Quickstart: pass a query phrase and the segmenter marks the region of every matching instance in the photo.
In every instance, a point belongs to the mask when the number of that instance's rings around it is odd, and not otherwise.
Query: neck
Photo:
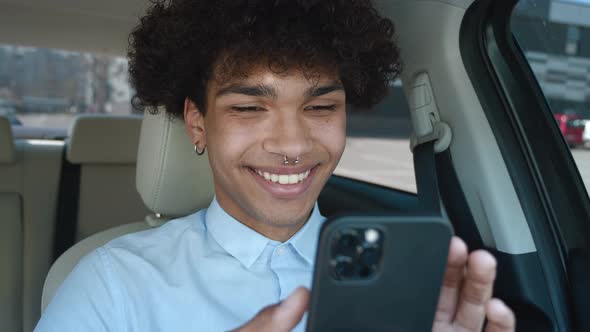
[[[223,195],[216,194],[218,203],[224,211],[239,222],[268,238],[275,241],[284,242],[288,240],[304,226],[310,217],[313,210],[313,205],[309,211],[298,218],[292,218],[288,220],[280,220],[280,217],[267,216],[254,209],[246,209],[240,206],[233,200],[229,199]],[[246,213],[250,210],[251,213]]]
[[[263,223],[252,223],[244,222],[238,219],[237,220],[243,224],[257,232],[262,235],[272,240],[280,242],[285,242],[291,238],[295,234],[304,226],[307,220],[292,226],[276,226]]]

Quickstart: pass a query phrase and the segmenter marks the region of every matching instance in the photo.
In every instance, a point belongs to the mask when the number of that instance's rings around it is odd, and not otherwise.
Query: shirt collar
[[[238,221],[227,213],[219,204],[215,197],[206,212],[205,223],[208,231],[221,247],[238,260],[249,269],[263,251],[269,241],[269,239]]]
[[[310,217],[304,226],[288,240],[299,254],[301,256],[311,265],[315,262],[315,259],[319,237],[320,230],[325,218],[321,214],[317,202],[316,203]]]
[[[226,212],[219,204],[215,197],[207,210],[205,217],[205,223],[208,231],[221,247],[234,257],[240,261],[245,267],[250,268],[262,253],[267,245],[271,240],[238,221]],[[313,264],[315,257],[320,228],[325,218],[320,214],[319,209],[316,203],[309,219],[303,227],[285,243],[290,243],[295,249],[309,264]]]

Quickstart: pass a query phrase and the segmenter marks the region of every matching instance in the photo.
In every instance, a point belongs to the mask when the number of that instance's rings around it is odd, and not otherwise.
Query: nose
[[[312,150],[312,141],[310,135],[310,129],[303,118],[297,114],[281,114],[274,120],[267,136],[263,143],[264,151],[281,156],[281,161],[284,156],[294,160],[297,156],[301,157]]]

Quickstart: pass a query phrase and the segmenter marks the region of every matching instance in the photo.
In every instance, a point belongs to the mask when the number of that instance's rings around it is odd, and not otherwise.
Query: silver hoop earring
[[[194,145],[194,152],[199,156],[203,155],[205,153],[206,147],[204,148],[200,151],[198,149],[198,141],[197,144]]]
[[[298,157],[297,155],[295,162],[294,160],[294,164],[298,164],[300,161],[299,155]]]
[[[286,165],[290,164],[289,163],[288,158],[285,154],[284,156],[284,160],[283,164]]]

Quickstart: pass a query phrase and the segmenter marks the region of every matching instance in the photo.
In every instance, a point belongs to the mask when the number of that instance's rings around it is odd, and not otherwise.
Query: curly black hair
[[[348,103],[359,108],[368,108],[379,102],[387,93],[389,84],[399,75],[401,68],[398,49],[394,37],[394,25],[390,20],[379,15],[370,0],[152,0],[151,6],[130,35],[128,56],[130,61],[130,81],[136,92],[133,102],[134,107],[139,110],[147,109],[157,113],[157,106],[165,106],[167,112],[182,118],[184,100],[188,97],[205,113],[207,85],[213,75],[227,77],[243,74],[253,65],[266,65],[275,72],[285,72],[295,68],[310,76],[321,70],[335,70],[343,84]]]

